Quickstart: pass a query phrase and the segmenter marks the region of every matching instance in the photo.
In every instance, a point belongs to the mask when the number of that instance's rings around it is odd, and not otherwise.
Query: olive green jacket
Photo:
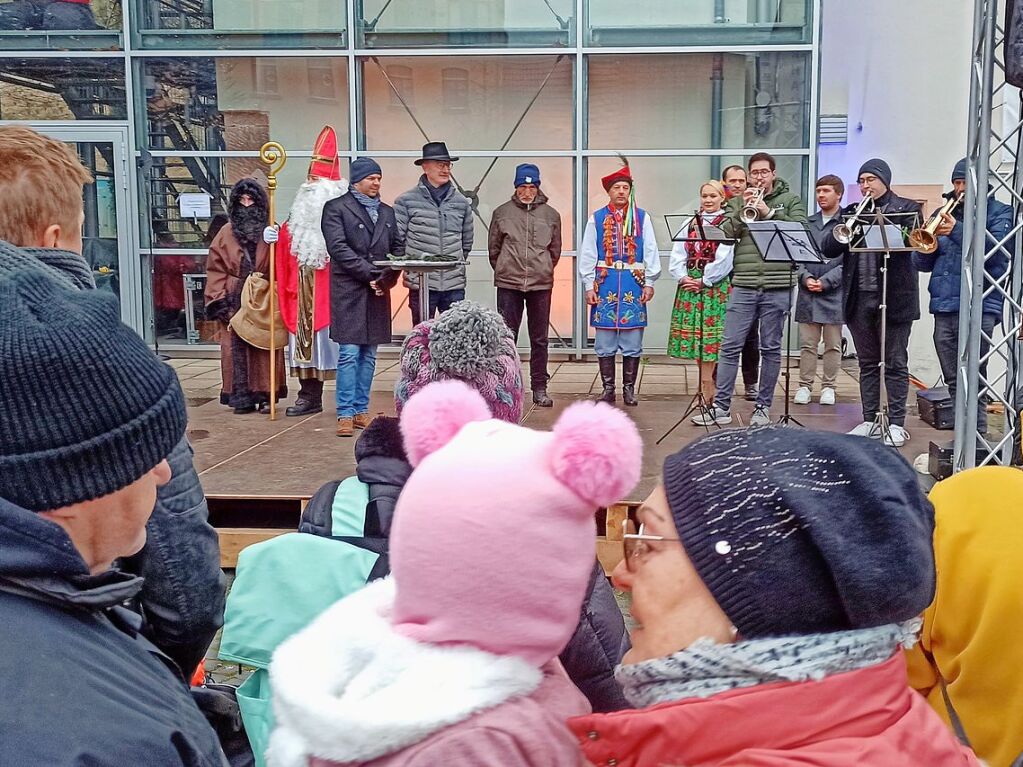
[[[782,262],[764,262],[745,224],[739,216],[744,204],[742,196],[735,196],[726,203],[726,218],[721,227],[725,235],[738,240],[734,254],[732,286],[754,289],[762,288],[767,289],[787,288],[794,283],[794,274],[790,264]],[[788,183],[779,177],[775,179],[771,193],[764,198],[767,205],[775,211],[770,220],[807,223],[807,215],[804,201],[789,189]]]

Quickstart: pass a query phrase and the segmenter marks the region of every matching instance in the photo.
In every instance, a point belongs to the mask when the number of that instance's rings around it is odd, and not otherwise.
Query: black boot
[[[534,405],[547,408],[553,406],[553,402],[548,395],[545,387],[532,390],[532,401]]]
[[[613,356],[598,357],[598,362],[601,380],[603,388],[602,394],[597,401],[614,404],[616,399],[615,388],[615,364],[616,358]]]
[[[322,400],[323,382],[314,378],[300,379],[300,389],[294,405],[287,408],[285,415],[291,417],[304,416],[322,412]]]
[[[638,374],[640,359],[639,357],[623,357],[622,367],[623,371],[623,401],[626,406],[638,406],[638,401],[635,396],[634,389]]]

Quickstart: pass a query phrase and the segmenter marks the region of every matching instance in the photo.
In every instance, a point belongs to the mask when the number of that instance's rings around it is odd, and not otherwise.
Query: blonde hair
[[[22,126],[0,127],[0,238],[18,246],[32,246],[53,223],[71,230],[78,228],[82,208],[82,186],[92,181],[92,176],[69,145]]]
[[[710,185],[724,200],[726,196],[724,185],[719,181],[715,179],[711,179],[701,184],[699,192],[702,197],[702,189]]]

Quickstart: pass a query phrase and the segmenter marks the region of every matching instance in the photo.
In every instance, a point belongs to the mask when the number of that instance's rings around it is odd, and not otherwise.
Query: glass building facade
[[[120,295],[124,320],[162,349],[193,348],[207,342],[200,297],[207,245],[224,219],[228,191],[240,177],[265,172],[257,151],[268,139],[282,143],[290,157],[277,186],[279,218],[285,217],[323,124],[338,131],[343,170],[351,157],[370,153],[384,168],[383,198],[388,202],[415,183],[420,171],[411,163],[427,140],[442,140],[463,159],[454,166],[455,180],[473,203],[476,225],[467,296],[493,306],[496,297],[485,244],[492,210],[510,198],[515,164],[538,163],[549,202],[562,213],[564,254],[557,268],[551,323],[552,351],[586,352],[592,343],[575,268],[575,254],[588,213],[607,202],[599,180],[627,158],[634,172],[638,204],[652,214],[665,269],[672,243],[665,215],[690,213],[697,207],[699,184],[755,151],[769,151],[778,158],[778,174],[804,195],[816,169],[819,0],[642,0],[632,5],[610,0],[94,0],[87,2],[0,0],[0,121],[22,121],[75,145],[97,180],[86,192],[85,252],[102,286]],[[663,278],[653,303],[645,347],[654,354],[665,347],[674,286]],[[403,288],[393,292],[396,338],[410,328]]]

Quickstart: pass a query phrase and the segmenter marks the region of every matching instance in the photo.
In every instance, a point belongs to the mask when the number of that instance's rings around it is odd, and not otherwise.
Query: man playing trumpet
[[[954,402],[956,396],[960,295],[963,243],[963,197],[966,185],[966,158],[955,164],[951,177],[953,190],[944,196],[953,206],[950,212],[942,212],[941,220],[934,233],[937,237],[936,248],[930,252],[914,251],[913,260],[918,270],[931,273],[928,285],[930,296],[929,309],[934,319],[933,341],[943,377]],[[1002,314],[1003,293],[991,289],[991,283],[985,279],[980,350],[980,376],[986,379],[987,367],[985,359],[990,347],[989,339]],[[1012,207],[996,200],[989,188],[986,223],[988,248],[1006,237],[1013,223]],[[986,262],[985,272],[999,281],[1009,267],[1009,252],[1002,246]],[[978,408],[977,431],[986,433],[987,421],[985,408],[982,403]]]
[[[821,249],[828,258],[843,256],[844,316],[855,344],[860,372],[859,386],[864,421],[848,433],[878,439],[896,447],[902,446],[910,437],[904,427],[909,386],[908,348],[912,322],[920,318],[918,273],[909,254],[895,254],[888,260],[887,295],[883,295],[885,261],[881,252],[871,251],[848,254],[849,243],[856,245],[860,237],[860,224],[873,218],[867,211],[875,209],[885,214],[920,214],[921,204],[899,196],[891,190],[892,172],[887,162],[879,158],[866,160],[859,170],[858,183],[862,196],[872,198],[873,203],[860,210],[860,204],[848,205],[839,215],[847,224],[857,213],[848,238],[837,236],[840,231],[838,226],[825,236]],[[885,339],[885,381],[889,410],[888,436],[880,433],[875,422],[881,403],[881,363],[882,331]],[[884,330],[882,330],[882,304],[887,304]]]
[[[793,274],[790,263],[764,262],[745,224],[751,219],[807,222],[805,204],[776,173],[776,160],[771,154],[760,152],[751,156],[749,163],[750,187],[728,201],[722,229],[726,236],[737,240],[734,256],[733,285],[726,312],[724,333],[717,371],[717,389],[714,403],[706,413],[697,414],[692,420],[696,425],[731,424],[730,405],[744,343],[752,325],[759,322],[762,362],[756,404],[750,420],[751,426],[770,424],[769,410],[780,371],[782,337],[785,319],[790,307]]]

